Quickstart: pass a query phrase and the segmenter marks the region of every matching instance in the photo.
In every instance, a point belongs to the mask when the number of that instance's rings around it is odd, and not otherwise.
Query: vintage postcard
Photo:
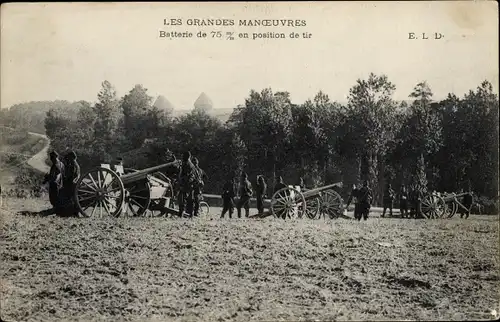
[[[493,1],[317,1],[319,2],[9,3],[1,5],[0,212],[1,216],[0,281],[1,321],[306,321],[494,320],[500,317],[499,200],[499,126],[499,58],[498,3]]]

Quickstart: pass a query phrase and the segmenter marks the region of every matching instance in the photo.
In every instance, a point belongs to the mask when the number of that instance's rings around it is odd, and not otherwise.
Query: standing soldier
[[[385,217],[385,213],[387,208],[389,208],[389,214],[391,218],[393,214],[392,212],[394,197],[395,192],[394,191],[392,188],[392,185],[389,183],[386,188],[384,192],[383,199],[383,210],[382,217]]]
[[[373,195],[371,190],[368,186],[368,182],[369,181],[365,180],[362,187],[360,188],[359,193],[359,204],[360,210],[359,208],[360,214],[358,220],[362,220],[361,219],[362,216],[365,221],[368,217]]]
[[[183,155],[182,164],[180,169],[178,183],[179,181],[179,214],[182,218],[185,210],[189,215],[192,219],[193,201],[193,187],[195,183],[196,170],[191,160],[191,153],[187,150]]]
[[[401,217],[405,219],[408,215],[408,192],[405,185],[404,184],[401,186],[401,190],[399,196],[399,201]]]
[[[50,154],[50,158],[52,165],[49,172],[46,176],[42,184],[49,183],[49,199],[54,211],[55,211],[58,215],[60,211],[59,206],[60,205],[59,200],[59,196],[63,181],[64,175],[64,165],[59,159],[59,155],[53,150]]]
[[[462,203],[463,205],[466,209],[460,207],[459,213],[460,211],[460,218],[466,217],[464,218],[466,219],[469,217],[473,203],[473,193],[470,191],[468,191],[463,197]]]
[[[223,208],[221,216],[221,218],[224,218],[225,213],[229,211],[229,217],[231,220],[234,209],[234,200],[235,194],[234,183],[234,179],[230,178],[229,177],[223,187],[222,197],[223,203]]]
[[[195,184],[193,188],[193,214],[194,216],[198,216],[199,207],[201,198],[202,196],[202,192],[204,185],[204,183],[207,177],[204,171],[199,167],[199,163],[197,158],[194,157],[192,162],[197,174],[195,177]]]
[[[347,209],[352,201],[354,201],[355,208],[354,209],[354,218],[359,220],[361,216],[360,213],[360,207],[358,198],[359,194],[359,188],[358,190],[356,186],[354,183],[348,200],[347,203],[346,209]]]
[[[241,208],[244,207],[246,215],[246,217],[249,217],[249,202],[252,195],[253,194],[251,184],[248,179],[248,175],[244,172],[241,177],[241,180],[239,190],[239,194],[240,198],[237,206],[238,218],[241,218]]]
[[[65,174],[63,182],[63,189],[65,197],[65,202],[67,202],[72,215],[78,215],[78,211],[76,208],[73,197],[75,192],[76,184],[80,176],[80,167],[76,160],[77,160],[76,152],[71,151],[66,155],[65,162],[66,160],[65,167]]]
[[[257,202],[258,215],[263,217],[264,208],[263,201],[266,194],[267,186],[265,182],[264,177],[260,174],[257,178],[256,192]]]

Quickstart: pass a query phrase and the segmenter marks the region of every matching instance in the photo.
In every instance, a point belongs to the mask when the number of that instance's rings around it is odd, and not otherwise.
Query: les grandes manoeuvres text
[[[306,20],[296,19],[241,19],[237,20],[233,19],[205,19],[191,18],[187,19],[177,18],[164,18],[164,25],[169,26],[180,26],[184,25],[191,26],[224,26],[255,27],[305,27],[307,24]]]

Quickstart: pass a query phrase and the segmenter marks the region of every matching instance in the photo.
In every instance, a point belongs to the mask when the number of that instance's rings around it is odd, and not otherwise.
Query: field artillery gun
[[[432,192],[424,197],[421,203],[421,212],[423,217],[427,219],[448,218],[452,218],[456,214],[458,210],[470,211],[470,207],[468,208],[462,203],[458,199],[464,197],[470,193],[453,193],[443,194]],[[472,208],[472,202],[471,205]]]
[[[108,164],[104,164],[83,174],[77,182],[74,194],[74,199],[80,214],[86,217],[92,217],[96,215],[102,217],[103,215],[115,217],[122,215],[142,216],[171,213],[181,216],[175,208],[174,196],[175,196],[173,183],[163,171],[175,174],[179,173],[181,161],[177,160],[172,162],[141,170],[127,169],[116,167],[113,171]]]
[[[337,218],[343,213],[344,209],[343,199],[333,188],[342,188],[342,182],[332,184],[308,190],[301,191],[300,187],[296,186],[290,186],[280,189],[273,194],[270,204],[270,211],[273,216],[279,218],[301,218],[305,215],[311,219],[318,219],[322,216],[332,218]]]
[[[473,200],[471,200],[470,206],[464,205],[463,198],[466,196],[472,194],[468,192],[463,192],[465,193],[449,193],[442,196],[442,198],[444,201],[446,205],[446,212],[444,216],[447,218],[451,218],[460,210],[464,211],[467,213],[469,213],[473,205]],[[459,199],[462,199],[462,202],[459,201]]]

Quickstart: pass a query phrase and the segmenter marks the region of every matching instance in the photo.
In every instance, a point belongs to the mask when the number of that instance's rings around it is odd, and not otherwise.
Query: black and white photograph
[[[482,321],[500,319],[499,150],[499,18],[497,1],[351,1],[263,2],[118,2],[5,3],[1,5],[0,186],[0,321]]]

